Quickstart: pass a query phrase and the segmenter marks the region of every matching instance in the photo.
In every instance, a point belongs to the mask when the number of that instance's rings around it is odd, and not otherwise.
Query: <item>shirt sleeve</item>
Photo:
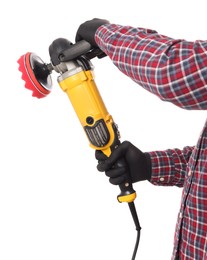
[[[150,157],[152,166],[152,173],[151,177],[150,182],[155,185],[166,186],[174,186],[183,187],[184,181],[185,179],[188,162],[194,148],[194,147],[187,146],[182,149],[184,150],[176,149],[170,149],[163,151],[157,151],[149,152]]]
[[[97,43],[101,50],[106,53],[113,62],[122,72],[144,88],[157,96],[164,101],[170,102],[184,109],[203,110],[207,110],[207,41],[199,41],[191,42],[181,39],[174,39],[157,33],[155,30],[139,28],[135,28],[128,26],[123,26],[114,24],[102,25],[97,29],[95,37]]]

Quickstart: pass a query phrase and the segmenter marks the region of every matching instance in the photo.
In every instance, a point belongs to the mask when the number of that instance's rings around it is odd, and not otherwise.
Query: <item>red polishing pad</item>
[[[48,70],[46,65],[38,56],[33,53],[28,52],[24,55],[21,56],[17,62],[18,62],[19,66],[19,71],[22,72],[22,78],[25,82],[25,87],[33,92],[32,95],[33,96],[38,98],[42,98],[46,96],[51,92],[52,86],[52,80],[49,74],[50,74],[49,70]]]

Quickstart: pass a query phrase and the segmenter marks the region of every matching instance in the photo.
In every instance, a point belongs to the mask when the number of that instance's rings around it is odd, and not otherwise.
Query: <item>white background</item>
[[[188,40],[207,39],[206,28],[206,15],[205,0],[197,0],[194,6],[188,1],[151,0],[139,1],[135,0],[119,1],[64,1],[34,1],[5,1],[1,7],[1,56],[0,69],[1,73],[0,90],[0,246],[0,260],[64,260],[69,259],[112,260],[116,259],[123,260],[131,259],[136,236],[134,225],[126,204],[119,204],[116,199],[119,192],[118,187],[110,185],[104,173],[97,172],[94,151],[89,147],[88,142],[67,97],[59,87],[56,80],[57,74],[53,73],[53,91],[47,98],[39,100],[31,97],[31,92],[25,89],[17,63],[19,57],[29,51],[37,53],[45,62],[49,62],[48,48],[52,41],[59,37],[63,37],[73,41],[78,27],[84,21],[95,17],[104,18],[114,23],[154,29],[163,34],[175,38],[183,38]],[[118,71],[109,58],[100,60],[94,59],[96,82],[108,109],[119,127],[123,140],[129,140],[143,151],[161,150],[169,148],[182,148],[186,145],[195,145],[205,120],[206,111],[185,111],[169,103],[165,103],[143,89]],[[142,228],[140,244],[136,259],[145,260],[168,260],[171,256],[173,245],[173,237],[182,189],[175,187],[156,187],[146,181],[133,185],[137,193],[136,206]]]

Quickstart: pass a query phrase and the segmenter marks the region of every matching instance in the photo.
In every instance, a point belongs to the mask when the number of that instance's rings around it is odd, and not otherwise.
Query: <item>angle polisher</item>
[[[108,112],[97,87],[94,80],[93,73],[93,66],[90,60],[95,57],[101,58],[106,55],[99,49],[93,49],[89,43],[85,41],[81,41],[74,44],[63,38],[57,38],[49,47],[49,51],[51,62],[47,64],[38,56],[35,53],[29,52],[21,56],[18,61],[19,65],[19,69],[22,74],[22,78],[25,82],[25,87],[32,91],[32,96],[39,98],[45,97],[52,91],[52,80],[51,75],[52,71],[56,71],[59,74],[57,80],[61,89],[67,94],[72,105],[77,115],[92,148],[97,150],[101,150],[108,158],[113,150],[117,148],[120,144],[120,134],[117,126],[112,117]],[[137,237],[132,259],[133,260],[135,259],[140,237],[140,232],[141,228],[139,222],[134,202],[136,197],[136,193],[133,188],[129,174],[127,179],[124,184],[119,185],[121,193],[117,196],[119,202],[127,202],[129,206],[137,231]],[[126,164],[124,160],[120,160],[115,167],[121,167]]]

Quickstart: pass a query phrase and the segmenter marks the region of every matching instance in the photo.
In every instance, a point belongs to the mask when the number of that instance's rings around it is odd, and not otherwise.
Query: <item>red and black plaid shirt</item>
[[[176,105],[182,108],[192,110],[207,110],[207,41],[199,41],[191,42],[183,40],[176,40],[159,34],[153,30],[123,26],[113,24],[110,24],[99,27],[95,35],[98,46],[110,57],[113,62],[121,71],[147,90],[156,95],[162,100],[171,102]],[[152,175],[151,182],[156,185],[175,185],[183,188],[183,192],[181,206],[176,227],[173,255],[171,259],[190,260],[207,260],[207,122],[197,143],[194,147],[187,146],[183,149],[169,149],[165,151],[160,151],[150,152],[152,164]]]

